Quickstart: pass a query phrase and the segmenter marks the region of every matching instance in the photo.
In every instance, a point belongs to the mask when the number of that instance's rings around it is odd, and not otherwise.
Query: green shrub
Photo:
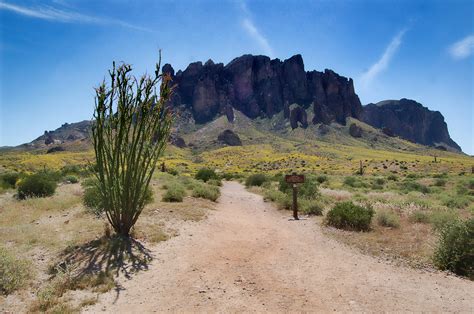
[[[263,183],[267,181],[267,177],[263,174],[253,174],[248,177],[247,178],[245,184],[247,187],[256,186],[262,186]]]
[[[219,179],[210,179],[207,183],[214,186],[218,186],[218,187],[222,186],[222,181]]]
[[[328,181],[328,177],[325,175],[320,175],[316,177],[316,181],[320,184],[321,184]]]
[[[404,181],[401,186],[402,190],[406,192],[407,193],[413,191],[422,192],[420,193],[426,194],[430,193],[430,189],[424,185],[414,181]]]
[[[20,288],[24,286],[30,277],[30,269],[29,265],[27,261],[20,260],[16,258],[9,252],[4,248],[0,246],[0,294],[7,295]]]
[[[371,221],[375,211],[370,207],[364,207],[356,205],[351,202],[342,202],[337,204],[327,213],[326,220],[327,224],[337,228],[351,230],[362,231],[366,231],[370,229]]]
[[[392,174],[388,176],[387,179],[391,181],[398,181],[398,177],[396,175]]]
[[[415,210],[409,217],[409,220],[414,223],[422,223],[426,224],[430,222],[430,217],[427,212],[419,210]]]
[[[182,202],[185,195],[185,189],[181,184],[174,182],[172,183],[167,185],[167,189],[166,193],[162,196],[162,201],[167,202]]]
[[[220,195],[220,192],[218,187],[206,184],[201,184],[196,186],[195,186],[192,191],[192,196],[198,198],[202,198],[207,199],[212,201],[216,201]]]
[[[385,183],[385,179],[381,178],[376,178],[374,181],[375,184],[378,185],[384,185]]]
[[[400,224],[400,220],[398,216],[394,213],[390,211],[384,210],[377,212],[377,222],[380,226],[396,228],[399,228]]]
[[[4,173],[0,178],[0,182],[3,188],[15,188],[16,186],[16,184],[20,177],[20,174],[15,172],[11,172],[9,173]]]
[[[57,185],[56,181],[53,181],[50,176],[40,173],[36,174],[30,175],[21,180],[18,185],[18,196],[20,199],[24,199],[28,197],[43,197],[52,196],[56,189]]]
[[[323,213],[323,208],[322,204],[316,201],[309,201],[303,200],[299,206],[302,213],[309,215],[314,215],[321,216]]]
[[[434,256],[434,262],[437,267],[443,270],[449,270],[459,275],[469,277],[471,280],[474,279],[474,217],[466,221],[455,220],[447,224],[441,229],[440,228],[438,243]]]
[[[218,177],[214,170],[212,169],[206,168],[202,168],[200,169],[199,169],[195,176],[196,179],[206,182],[211,179],[218,179]]]
[[[434,173],[433,178],[438,178],[438,179],[442,178],[446,178],[447,177],[447,173],[437,173],[439,174],[435,174]]]
[[[78,179],[77,177],[72,175],[69,175],[64,178],[64,182],[73,184],[78,183]]]

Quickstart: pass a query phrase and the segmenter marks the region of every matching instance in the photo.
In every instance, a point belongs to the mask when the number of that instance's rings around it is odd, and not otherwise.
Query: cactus
[[[96,90],[96,101],[92,131],[92,135],[97,166],[98,188],[102,198],[107,219],[116,233],[123,236],[129,236],[130,230],[136,222],[144,208],[147,197],[147,190],[158,160],[166,145],[169,136],[173,115],[166,105],[170,97],[173,89],[170,85],[171,77],[167,74],[160,74],[161,53],[153,78],[147,75],[142,76],[139,80],[130,74],[132,67],[126,63],[116,67],[113,62],[113,69],[109,71],[110,79],[110,86],[103,82]],[[156,92],[156,86],[160,83],[158,96]]]

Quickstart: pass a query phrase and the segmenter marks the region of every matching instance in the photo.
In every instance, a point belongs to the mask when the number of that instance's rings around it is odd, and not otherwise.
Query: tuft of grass
[[[69,175],[64,177],[64,182],[67,183],[74,184],[79,182],[78,178],[76,176],[72,175]]]
[[[300,202],[300,208],[301,212],[308,215],[312,215],[321,216],[323,213],[324,208],[323,205],[319,202],[312,200],[306,201],[308,200],[302,200],[302,202]]]
[[[398,216],[399,215],[397,215],[391,211],[386,210],[382,210],[377,213],[377,223],[381,226],[395,228],[399,228],[400,226],[400,220]]]
[[[447,210],[445,211],[439,210],[437,211],[433,211],[430,216],[430,222],[435,230],[440,230],[450,223],[459,219],[458,213],[452,210]]]
[[[172,184],[167,185],[167,189],[166,193],[162,196],[162,201],[167,202],[182,202],[185,195],[185,188],[180,184],[176,182],[170,183]]]
[[[447,182],[446,180],[442,178],[437,178],[439,179],[436,179],[433,185],[436,186],[440,187],[444,187],[445,186]]]
[[[214,186],[218,186],[218,187],[222,186],[222,181],[219,179],[210,179],[207,183]]]
[[[430,222],[430,217],[428,213],[424,211],[419,210],[415,210],[409,217],[409,220],[414,223],[421,223],[426,224]]]
[[[267,177],[263,174],[251,174],[246,180],[245,184],[247,187],[256,186],[261,186],[267,181]]]
[[[16,258],[13,254],[2,247],[0,247],[0,294],[7,295],[25,286],[27,282],[30,278],[30,265],[27,261]]]
[[[206,184],[201,184],[196,186],[195,186],[192,191],[192,196],[198,198],[202,198],[210,200],[215,202],[219,197],[220,196],[220,192],[218,187]]]

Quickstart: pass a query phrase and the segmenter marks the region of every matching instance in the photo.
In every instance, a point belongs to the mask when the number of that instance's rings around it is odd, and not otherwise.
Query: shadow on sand
[[[70,247],[63,252],[60,256],[61,263],[57,265],[61,268],[65,266],[72,267],[74,270],[75,276],[79,277],[103,272],[117,276],[122,275],[129,279],[136,272],[148,269],[148,265],[153,258],[150,251],[145,246],[135,239],[127,237],[117,236],[105,237],[105,236],[81,245]]]

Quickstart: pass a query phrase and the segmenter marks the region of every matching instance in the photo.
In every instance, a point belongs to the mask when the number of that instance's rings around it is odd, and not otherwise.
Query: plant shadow
[[[122,275],[128,279],[134,274],[140,271],[147,270],[149,264],[153,258],[150,250],[146,248],[143,244],[132,238],[115,235],[109,237],[105,236],[87,243],[67,248],[60,256],[60,262],[55,268],[73,267],[74,271],[74,277],[79,278],[90,275],[103,273],[112,274],[116,276]]]

